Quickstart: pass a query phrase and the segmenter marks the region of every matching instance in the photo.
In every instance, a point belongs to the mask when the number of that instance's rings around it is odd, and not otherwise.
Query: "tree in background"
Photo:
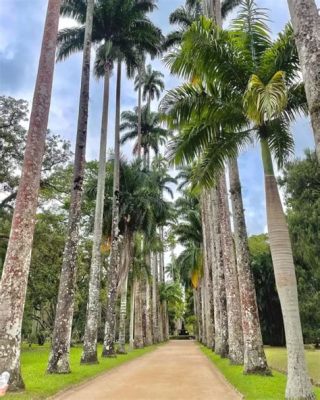
[[[268,226],[275,273],[285,323],[288,354],[288,379],[286,391],[286,398],[313,398],[312,389],[306,369],[302,334],[299,312],[296,280],[289,234],[281,204],[274,174],[271,153],[275,156],[280,167],[292,148],[292,138],[288,128],[288,121],[293,118],[296,112],[305,111],[306,106],[301,85],[297,84],[298,62],[293,42],[293,37],[290,27],[272,44],[265,21],[266,15],[258,9],[252,1],[244,1],[238,18],[234,23],[234,30],[230,33],[215,28],[210,20],[202,19],[194,24],[184,38],[181,52],[173,54],[172,71],[189,76],[202,77],[202,83],[187,84],[168,95],[165,107],[169,112],[170,121],[181,129],[173,151],[179,161],[193,160],[195,156],[200,155],[197,177],[207,184],[213,180],[214,172],[221,169],[226,158],[235,157],[239,148],[247,142],[253,130],[240,131],[251,123],[258,136],[261,146],[265,177]],[[240,104],[238,117],[232,120],[237,124],[233,127],[229,116],[237,109],[229,110],[232,99]],[[217,103],[216,112],[213,105],[217,97],[232,96],[224,103],[226,108]],[[207,91],[214,94],[207,103],[205,91]],[[249,16],[251,17],[250,28],[246,28]],[[215,88],[215,82],[219,82],[219,88]],[[226,69],[226,61],[230,67]],[[190,60],[197,60],[193,64]]]
[[[319,344],[320,332],[319,295],[320,297],[320,260],[318,248],[319,239],[319,227],[320,195],[319,191],[320,173],[316,154],[307,150],[305,154],[305,159],[301,160],[298,159],[286,164],[280,182],[285,191],[285,199],[287,207],[287,215],[290,234],[293,245],[293,253],[297,270],[298,289],[300,301],[300,308],[304,338],[306,342]]]

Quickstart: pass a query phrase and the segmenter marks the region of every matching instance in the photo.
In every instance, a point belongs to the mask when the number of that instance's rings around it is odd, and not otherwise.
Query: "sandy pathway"
[[[213,365],[204,355],[193,341],[171,341],[156,350],[131,362],[122,365],[76,388],[67,391],[55,397],[55,400],[154,400],[237,400],[242,399],[226,382],[217,371]]]

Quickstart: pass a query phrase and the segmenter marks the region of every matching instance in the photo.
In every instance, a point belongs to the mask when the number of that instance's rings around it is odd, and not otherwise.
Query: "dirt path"
[[[241,398],[224,379],[193,341],[171,341],[155,351],[112,370],[74,389],[69,390],[55,397],[55,400],[155,400],[237,400]]]

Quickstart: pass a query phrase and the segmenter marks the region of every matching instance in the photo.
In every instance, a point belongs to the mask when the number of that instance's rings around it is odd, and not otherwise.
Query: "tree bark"
[[[106,170],[107,131],[108,119],[110,66],[106,65],[105,69],[104,84],[103,106],[101,130],[99,164],[95,214],[92,252],[89,287],[89,296],[87,310],[83,352],[81,358],[81,363],[85,364],[98,363],[97,348],[97,337],[99,313],[100,282],[101,276],[101,249],[100,251],[102,237],[104,206]]]
[[[268,231],[276,284],[279,296],[284,321],[287,351],[288,357],[286,396],[286,400],[310,400],[315,398],[307,371],[304,350],[304,346],[300,319],[296,278],[291,245],[287,223],[283,211],[276,180],[274,174],[270,150],[267,141],[262,138],[261,143],[262,156],[264,169],[267,215]]]
[[[214,224],[212,228],[213,244],[213,252],[215,255],[215,267],[213,271],[214,305],[215,343],[215,353],[223,357],[228,357],[228,329],[227,306],[224,269],[222,239],[219,206],[219,197],[218,188],[216,187],[211,190],[211,203]]]
[[[130,313],[129,332],[129,344],[131,349],[135,348],[134,347],[134,322],[135,314],[134,316],[135,302],[135,280],[133,280],[131,288],[130,299]]]
[[[145,327],[144,342],[146,346],[148,346],[152,344],[152,333],[151,320],[150,299],[150,285],[149,278],[146,273],[144,279],[145,303]]]
[[[227,305],[228,327],[228,336],[229,352],[228,356],[232,364],[243,364],[243,340],[242,321],[240,301],[239,283],[238,282],[237,269],[235,261],[234,246],[231,229],[227,190],[225,173],[223,173],[220,178],[219,183],[220,204],[221,220],[221,226],[224,260],[225,281]]]
[[[111,234],[112,240],[109,269],[108,274],[108,281],[109,285],[108,292],[108,301],[106,317],[104,343],[102,355],[104,357],[115,357],[115,351],[114,349],[115,333],[116,303],[117,293],[119,263],[119,202],[120,180],[120,112],[121,90],[121,62],[119,59],[117,69],[116,105],[115,128],[115,143],[114,166],[113,193],[112,216],[112,230]]]
[[[264,374],[270,374],[263,348],[262,338],[254,282],[250,264],[250,258],[247,233],[242,199],[240,178],[239,175],[237,159],[229,160],[229,172],[230,188],[234,228],[234,232],[236,252],[241,305],[242,323],[244,342],[244,373],[249,374],[253,373]]]
[[[141,132],[142,128],[141,124],[142,120],[142,104],[141,106],[142,101],[141,96],[142,96],[141,91],[141,76],[142,72],[140,67],[138,70],[139,77],[138,78],[139,80],[138,85],[138,139],[137,137],[138,143],[137,150],[138,154],[138,158],[141,159],[141,150],[142,134]]]
[[[212,241],[213,239],[210,234],[209,229],[210,229],[209,224],[212,223],[212,216],[209,210],[210,197],[208,190],[203,190],[200,201],[201,207],[202,232],[203,236],[204,281],[204,288],[206,293],[205,298],[205,305],[206,327],[206,346],[212,349],[214,348],[214,316],[213,297],[212,276],[213,254],[211,253]]]
[[[137,279],[135,283],[135,289],[136,287],[135,296],[135,304],[134,333],[134,348],[144,348],[143,333],[142,312],[141,286],[141,281]]]
[[[289,9],[291,15],[291,19],[295,35],[295,41],[297,46],[307,99],[314,136],[318,161],[320,162],[320,21],[319,14],[315,0],[288,0]]]
[[[0,284],[0,374],[7,370],[10,374],[9,389],[16,390],[24,388],[24,384],[20,370],[20,359],[21,331],[29,271],[36,216],[42,162],[44,153],[49,111],[51,99],[57,37],[60,8],[60,0],[49,0],[46,17],[39,63],[28,132],[21,177],[13,216],[9,241]]]
[[[158,311],[158,289],[157,285],[158,281],[158,274],[157,257],[156,253],[152,253],[151,255],[152,277],[152,319],[153,333],[154,343],[158,343],[160,340],[159,330]]]
[[[74,302],[76,275],[76,260],[79,235],[79,229],[81,213],[81,203],[83,182],[84,178],[88,115],[90,76],[91,44],[93,18],[94,0],[88,0],[87,7],[86,23],[83,56],[80,97],[79,106],[78,123],[74,165],[69,216],[68,232],[64,252],[57,304],[51,351],[48,364],[47,373],[70,373],[69,357],[71,337]]]
[[[121,354],[126,354],[125,344],[126,334],[126,325],[127,303],[127,292],[128,280],[128,276],[126,276],[123,283],[122,288],[121,294],[120,309],[120,313],[119,334],[119,344],[118,353]]]

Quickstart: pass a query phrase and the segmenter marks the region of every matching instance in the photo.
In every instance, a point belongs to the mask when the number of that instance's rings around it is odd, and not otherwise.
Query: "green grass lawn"
[[[234,366],[230,365],[229,360],[221,358],[205,347],[201,345],[201,349],[222,373],[226,378],[239,392],[243,394],[246,400],[284,400],[285,387],[286,383],[286,377],[284,374],[274,371],[272,377],[256,376],[243,374],[241,366]],[[315,392],[318,400],[320,400],[320,388],[315,388]]]
[[[125,355],[118,355],[117,358],[111,359],[101,358],[99,364],[95,365],[80,365],[80,358],[82,350],[81,346],[72,348],[70,357],[72,373],[64,375],[48,375],[45,373],[48,360],[49,350],[49,345],[43,346],[34,346],[30,349],[24,347],[22,353],[22,372],[26,387],[26,391],[17,394],[9,393],[5,398],[9,400],[24,400],[43,399],[51,396],[61,390],[81,382],[91,377],[93,377],[149,352],[157,348],[156,345],[145,348],[130,351]],[[101,354],[102,346],[99,346],[99,354]]]
[[[282,371],[286,371],[287,363],[287,352],[285,348],[271,347],[266,347],[265,350],[269,365],[273,368],[275,368]],[[305,351],[308,368],[309,373],[311,377],[316,383],[320,384],[320,350],[307,350]]]

